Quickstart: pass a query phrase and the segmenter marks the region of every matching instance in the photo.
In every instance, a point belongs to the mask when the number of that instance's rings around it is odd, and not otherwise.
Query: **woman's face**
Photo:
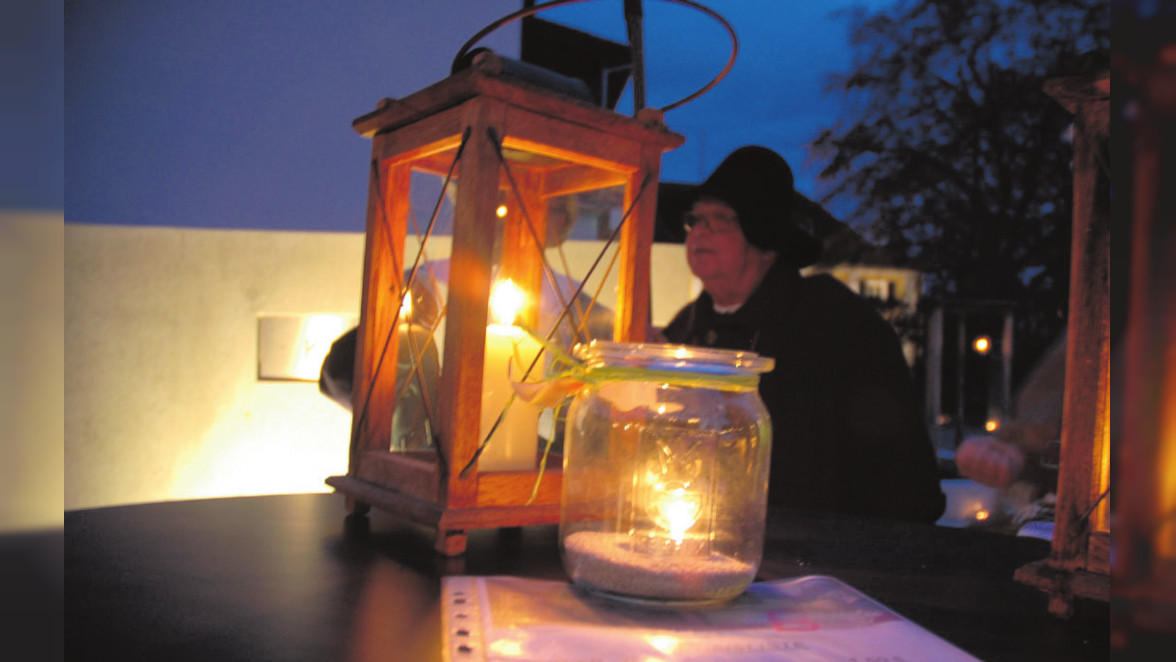
[[[705,284],[710,281],[737,277],[748,265],[752,252],[758,250],[747,241],[743,234],[735,211],[727,204],[716,199],[704,198],[695,202],[687,216],[686,257],[692,272]]]

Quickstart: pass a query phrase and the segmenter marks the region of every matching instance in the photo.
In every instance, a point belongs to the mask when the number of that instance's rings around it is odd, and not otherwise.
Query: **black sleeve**
[[[690,313],[694,302],[691,302],[679,311],[670,322],[663,330],[663,335],[669,343],[688,344],[689,322]]]
[[[351,397],[353,389],[354,367],[357,343],[357,328],[352,328],[333,342],[320,370],[319,388],[320,392],[346,408],[351,410]]]

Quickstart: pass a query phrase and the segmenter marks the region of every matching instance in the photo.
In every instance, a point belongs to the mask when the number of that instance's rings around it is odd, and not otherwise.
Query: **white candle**
[[[501,323],[488,324],[485,340],[485,352],[482,387],[481,420],[479,442],[484,441],[513,392],[511,378],[520,380],[539,352],[540,345],[520,328],[509,323],[518,307],[517,300],[512,311],[499,292],[504,286],[515,287],[508,281],[503,281],[496,290],[491,302],[496,317]],[[539,407],[515,398],[478,460],[480,471],[533,470],[537,465]],[[521,297],[516,287],[513,296]]]

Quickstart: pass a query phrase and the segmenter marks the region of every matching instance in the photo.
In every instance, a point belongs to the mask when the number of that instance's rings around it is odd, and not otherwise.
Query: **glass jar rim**
[[[661,370],[704,373],[722,375],[745,375],[768,373],[774,368],[775,359],[748,351],[663,343],[636,343],[593,340],[586,344],[578,344],[573,350],[574,355],[585,362],[586,367],[626,365]]]

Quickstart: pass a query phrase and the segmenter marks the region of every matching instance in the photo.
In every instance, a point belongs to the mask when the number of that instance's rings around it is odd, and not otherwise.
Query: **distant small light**
[[[989,419],[985,424],[985,429],[989,432],[994,432],[1000,428],[1000,421],[993,419]]]
[[[507,205],[499,205],[496,209],[496,213],[497,217],[501,218],[505,217],[508,211]]]
[[[982,335],[975,338],[972,345],[973,348],[978,354],[985,355],[991,350],[991,339],[987,336]]]
[[[990,515],[988,511],[981,509],[976,512],[974,516],[977,521],[983,521],[988,519]]]

